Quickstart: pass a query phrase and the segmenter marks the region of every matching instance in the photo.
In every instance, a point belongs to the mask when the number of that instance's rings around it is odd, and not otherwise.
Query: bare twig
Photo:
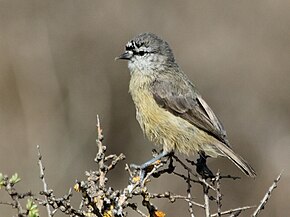
[[[240,211],[237,211],[231,214],[229,217],[235,217],[239,216],[242,212],[242,210],[238,210]]]
[[[185,175],[174,171],[173,174],[180,177],[186,181],[187,179],[187,177]],[[204,184],[198,180],[196,180],[192,178],[190,178],[190,181],[194,183],[195,183]]]
[[[204,184],[203,187],[204,201],[205,211],[205,215],[206,217],[210,217],[210,210],[209,201],[209,197],[208,193],[209,191],[209,187]]]
[[[45,169],[42,163],[42,156],[41,154],[39,145],[37,145],[38,157],[38,163],[40,171],[40,179],[42,180],[43,186],[43,190],[45,193],[44,198],[45,196],[46,207],[47,213],[49,217],[52,217],[53,215],[50,209],[49,203],[48,200],[49,194],[47,184],[45,179],[45,175],[44,171]]]
[[[187,196],[190,201],[188,202],[189,206],[189,212],[191,217],[195,217],[194,213],[193,212],[193,204],[191,202],[192,198],[191,193],[191,187],[190,178],[190,174],[188,171],[188,174],[187,187],[188,185],[187,190]]]
[[[4,202],[0,201],[1,206],[2,205],[5,205],[12,206],[13,209],[14,205],[15,204],[8,202]]]
[[[146,176],[142,181],[141,186],[144,186],[147,181],[148,181],[152,174],[156,172],[159,168],[163,167],[165,163],[164,163],[161,161],[160,163],[156,164],[155,163],[153,168]]]
[[[211,185],[204,180],[206,179],[203,179],[196,174],[192,172],[192,169],[190,168],[178,158],[174,155],[172,157],[179,163],[188,171],[194,176],[197,178],[198,178],[198,182],[202,183],[208,187],[209,188],[215,191],[217,190]]]
[[[176,199],[180,199],[184,200],[189,203],[189,202],[194,205],[196,206],[204,209],[204,205],[201,204],[196,202],[191,199],[190,200],[187,196],[177,195],[170,192],[166,192],[162,194],[160,193],[149,194],[151,195],[149,196],[154,199],[155,198],[162,198],[166,199],[166,198],[170,200],[170,202],[174,203]]]
[[[239,211],[242,211],[256,207],[254,206],[244,206],[246,207],[241,207],[233,209],[232,209],[225,211],[221,212],[221,215],[227,215],[235,213]],[[218,213],[214,213],[216,214],[212,214],[211,217],[218,217]]]
[[[59,198],[55,196],[53,190],[49,189],[45,177],[45,171],[39,146],[37,146],[38,152],[38,163],[40,172],[40,176],[43,186],[43,191],[39,192],[40,198],[30,192],[24,193],[18,193],[14,186],[20,179],[17,174],[13,175],[10,179],[7,175],[0,174],[0,188],[4,189],[13,200],[10,202],[0,202],[2,204],[10,206],[14,209],[17,209],[19,217],[27,217],[33,212],[38,213],[39,210],[35,202],[42,206],[46,207],[47,212],[49,217],[53,217],[57,211],[73,217],[79,217],[92,216],[96,217],[109,216],[123,217],[127,216],[126,209],[130,208],[134,210],[136,215],[143,217],[156,217],[164,216],[165,213],[157,209],[154,199],[161,198],[168,199],[172,204],[178,200],[182,200],[188,204],[189,217],[197,216],[195,212],[198,207],[203,209],[206,217],[220,217],[224,215],[230,215],[230,217],[238,217],[243,211],[255,207],[253,206],[248,206],[222,211],[222,202],[221,179],[226,178],[234,180],[240,178],[229,175],[223,176],[218,172],[215,177],[212,173],[202,161],[198,162],[188,160],[184,163],[178,157],[174,155],[165,160],[158,161],[144,171],[145,178],[141,177],[138,169],[132,169],[126,164],[125,170],[128,171],[129,183],[130,184],[119,190],[107,185],[108,173],[113,170],[118,163],[125,158],[124,154],[111,154],[106,156],[106,147],[103,143],[103,135],[100,123],[99,116],[97,116],[96,124],[97,132],[96,141],[98,150],[95,159],[98,169],[96,170],[85,172],[87,179],[83,181],[77,181],[74,187],[75,191],[80,192],[82,197],[79,207],[75,209],[72,205],[71,200],[72,195],[71,188],[66,195]],[[178,195],[168,191],[161,193],[150,193],[150,178],[158,178],[164,174],[172,174],[183,179],[187,186],[187,195]],[[256,217],[265,206],[281,177],[282,172],[273,183],[255,211],[252,217]],[[192,189],[196,184],[202,187],[204,204],[197,203],[193,200]],[[148,210],[143,212],[134,200],[139,196],[143,197],[142,204]],[[209,200],[216,200],[217,213],[209,214],[213,211]],[[21,200],[27,198],[32,202],[30,208],[24,207]],[[175,162],[181,168],[183,172],[177,172]],[[195,165],[197,172],[194,172],[190,164]],[[160,168],[167,164],[169,158],[170,160],[168,167]],[[154,151],[153,155],[158,153]],[[200,159],[205,160],[206,158]]]
[[[138,209],[137,205],[133,203],[129,203],[128,206],[129,207],[133,209],[135,211],[141,216],[143,217],[147,217],[147,215],[142,212],[142,211]]]
[[[82,198],[78,209],[81,210],[84,206],[84,198]]]
[[[113,169],[114,169],[118,162],[125,159],[125,156],[122,152],[121,154],[117,156],[115,154],[114,157],[111,159],[113,159],[111,163],[108,167],[108,171],[112,170]],[[105,161],[107,160],[105,157]]]
[[[221,215],[221,209],[222,205],[221,201],[222,199],[222,195],[220,189],[221,185],[220,187],[221,183],[220,182],[220,173],[218,170],[216,177],[216,190],[217,188],[216,195],[217,211],[218,217],[222,216]]]
[[[259,205],[252,215],[252,217],[256,217],[261,211],[262,210],[266,207],[265,206],[269,199],[273,190],[276,188],[279,181],[282,175],[283,171],[282,171],[274,181],[261,201]]]
[[[106,174],[104,170],[105,169],[104,158],[106,148],[107,147],[102,144],[103,136],[102,130],[100,124],[99,116],[97,115],[96,121],[97,137],[96,141],[98,148],[98,152],[96,156],[95,161],[98,162],[98,163],[100,167],[100,173],[99,188],[103,188],[105,185],[105,176]]]
[[[100,172],[98,185],[99,189],[99,195],[97,196],[101,197],[104,193],[103,188],[105,187],[106,177],[105,165],[104,161],[105,155],[106,145],[105,147],[102,143],[103,137],[102,130],[100,124],[99,116],[97,115],[96,121],[97,137],[96,141],[98,148],[98,152],[96,156],[95,161],[98,162],[99,166],[99,172]],[[102,199],[98,199],[96,204],[99,211],[102,210],[104,201]]]

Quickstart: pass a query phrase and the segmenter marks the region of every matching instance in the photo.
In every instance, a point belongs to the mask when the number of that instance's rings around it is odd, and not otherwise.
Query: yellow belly
[[[162,145],[165,151],[178,151],[185,154],[195,153],[201,150],[205,151],[206,154],[213,157],[217,157],[219,155],[218,151],[214,148],[214,144],[218,141],[216,139],[205,132],[199,129],[185,120],[172,114],[159,106],[155,101],[152,94],[149,89],[150,78],[145,79],[135,78],[132,76],[130,83],[130,92],[136,107],[136,117],[145,135],[153,142],[157,145]]]

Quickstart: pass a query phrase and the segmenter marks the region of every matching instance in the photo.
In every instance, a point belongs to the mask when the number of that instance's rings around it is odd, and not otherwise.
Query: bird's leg
[[[206,179],[207,178],[211,178],[215,177],[211,170],[208,167],[206,163],[206,160],[208,156],[206,156],[204,152],[199,152],[199,156],[201,156],[197,159],[196,168],[197,173],[201,175],[202,177],[202,178]]]
[[[164,157],[168,156],[168,155],[172,154],[172,152],[168,152],[163,150],[161,153],[160,153],[155,157],[149,160],[141,165],[131,164],[130,167],[136,169],[140,169],[140,180],[143,180],[145,177],[146,169],[157,161]]]

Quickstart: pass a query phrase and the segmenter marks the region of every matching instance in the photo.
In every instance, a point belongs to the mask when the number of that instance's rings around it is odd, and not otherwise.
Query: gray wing
[[[159,106],[165,109],[175,115],[180,117],[199,128],[205,131],[220,141],[224,143],[229,147],[229,143],[227,139],[226,133],[222,125],[211,109],[198,93],[193,85],[181,77],[172,76],[170,80],[173,80],[174,82],[168,80],[160,79],[155,80],[152,84],[152,92],[155,100]]]

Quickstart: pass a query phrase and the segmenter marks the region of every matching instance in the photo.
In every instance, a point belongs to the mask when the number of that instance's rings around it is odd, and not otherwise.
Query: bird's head
[[[152,70],[161,69],[165,66],[169,64],[175,63],[174,56],[170,47],[168,43],[156,35],[152,33],[141,33],[128,42],[125,47],[125,52],[115,59],[128,60],[128,66],[132,74],[136,70],[148,72]]]

